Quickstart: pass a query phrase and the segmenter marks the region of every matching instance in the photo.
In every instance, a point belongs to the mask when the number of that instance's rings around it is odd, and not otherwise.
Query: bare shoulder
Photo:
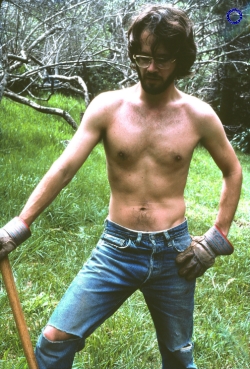
[[[238,170],[239,166],[238,160],[232,146],[229,141],[224,130],[224,128],[219,118],[216,113],[210,105],[195,97],[181,93],[183,99],[183,103],[188,113],[187,114],[192,121],[200,138],[200,142],[208,151],[221,171],[226,175],[227,175],[233,171]]]
[[[212,107],[207,103],[196,97],[181,92],[183,104],[187,113],[201,137],[201,139],[205,139],[210,136],[217,135],[224,136],[224,129],[222,124],[218,116]]]
[[[91,129],[95,128],[102,131],[106,130],[116,112],[125,100],[128,94],[127,89],[123,89],[125,90],[120,90],[101,93],[94,98],[89,105],[86,110],[83,117],[81,124],[82,127],[86,127]]]
[[[118,108],[129,97],[131,88],[127,88],[125,89],[117,90],[100,93],[99,95],[94,98],[88,108],[89,109],[94,109],[102,113],[111,111],[111,112]]]
[[[183,103],[186,107],[190,114],[192,114],[194,118],[196,118],[202,121],[204,119],[214,117],[218,117],[213,109],[209,104],[194,96],[186,94],[187,93],[180,92]]]

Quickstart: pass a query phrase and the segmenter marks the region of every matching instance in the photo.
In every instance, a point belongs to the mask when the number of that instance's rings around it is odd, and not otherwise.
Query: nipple
[[[124,156],[124,153],[120,151],[118,154],[119,157],[124,158],[125,154]]]

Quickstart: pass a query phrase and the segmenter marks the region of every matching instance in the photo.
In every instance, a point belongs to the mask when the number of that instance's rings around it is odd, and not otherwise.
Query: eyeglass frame
[[[135,55],[134,53],[133,58],[135,61],[136,65],[140,68],[146,69],[147,68],[151,65],[152,61],[153,60],[154,60],[156,67],[160,69],[169,69],[171,65],[170,63],[169,67],[160,67],[155,60],[154,57],[150,56],[142,55]],[[150,59],[149,62],[148,66],[144,67],[139,66],[136,60],[137,57],[140,57]],[[170,60],[172,59],[171,58],[165,61],[169,61],[171,60],[171,64],[172,63],[176,61],[176,59]],[[163,58],[157,58],[160,59],[165,59]]]

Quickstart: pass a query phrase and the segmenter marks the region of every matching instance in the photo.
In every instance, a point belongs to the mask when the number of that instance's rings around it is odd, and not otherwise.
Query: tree
[[[55,108],[48,110],[43,100],[48,100],[53,93],[59,89],[65,93],[78,95],[85,99],[87,105],[92,97],[104,90],[126,87],[138,81],[136,73],[131,68],[127,53],[126,31],[131,17],[140,6],[149,1],[143,0],[83,0],[48,0],[11,0],[5,1],[1,0],[1,40],[0,100],[2,95],[26,104],[43,112],[61,115],[73,128],[77,126],[68,113]],[[233,125],[249,126],[249,105],[250,69],[249,51],[250,47],[250,27],[247,0],[230,0],[226,2],[222,0],[173,0],[173,4],[185,10],[193,21],[198,51],[197,59],[194,65],[194,76],[178,82],[178,86],[187,93],[195,95],[211,103],[221,118],[224,125],[229,127]],[[233,25],[226,20],[228,10],[235,7],[242,10],[243,18],[239,24]],[[166,4],[165,0],[154,0],[151,2]],[[236,13],[231,17],[237,17]]]
[[[71,0],[65,1],[47,1],[15,0],[2,2],[2,20],[1,49],[2,69],[0,74],[2,95],[16,101],[27,105],[41,112],[60,115],[75,129],[77,125],[68,113],[57,108],[49,108],[40,104],[43,100],[47,101],[57,88],[83,97],[87,106],[90,100],[88,84],[91,85],[91,77],[98,68],[113,70],[117,83],[119,77],[123,80],[128,80],[131,73],[128,65],[124,63],[126,51],[126,37],[123,25],[124,16],[129,12],[135,1],[111,1],[107,3],[102,0],[94,2],[90,0],[78,1]],[[47,90],[47,98],[43,97]]]
[[[187,6],[195,23],[196,38],[198,47],[198,56],[195,66],[195,77],[182,85],[188,92],[196,95],[211,103],[220,117],[229,135],[240,127],[250,127],[249,120],[250,107],[249,102],[250,76],[250,61],[249,57],[250,43],[250,18],[248,13],[250,9],[247,1],[243,0],[233,1],[230,0],[226,2],[222,1],[204,1],[196,2],[188,1]],[[237,24],[233,24],[229,23],[226,17],[227,12],[232,8],[236,8],[242,11],[243,15],[242,21]],[[236,20],[240,17],[236,12],[232,12],[230,16]]]

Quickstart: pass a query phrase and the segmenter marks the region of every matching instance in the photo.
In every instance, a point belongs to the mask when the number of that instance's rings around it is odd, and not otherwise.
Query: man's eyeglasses
[[[156,67],[162,69],[168,69],[172,66],[170,65],[177,59],[169,59],[157,57],[155,58],[149,56],[137,55],[133,55],[133,59],[135,59],[136,64],[141,68],[148,68],[152,62],[152,60],[154,60]]]

